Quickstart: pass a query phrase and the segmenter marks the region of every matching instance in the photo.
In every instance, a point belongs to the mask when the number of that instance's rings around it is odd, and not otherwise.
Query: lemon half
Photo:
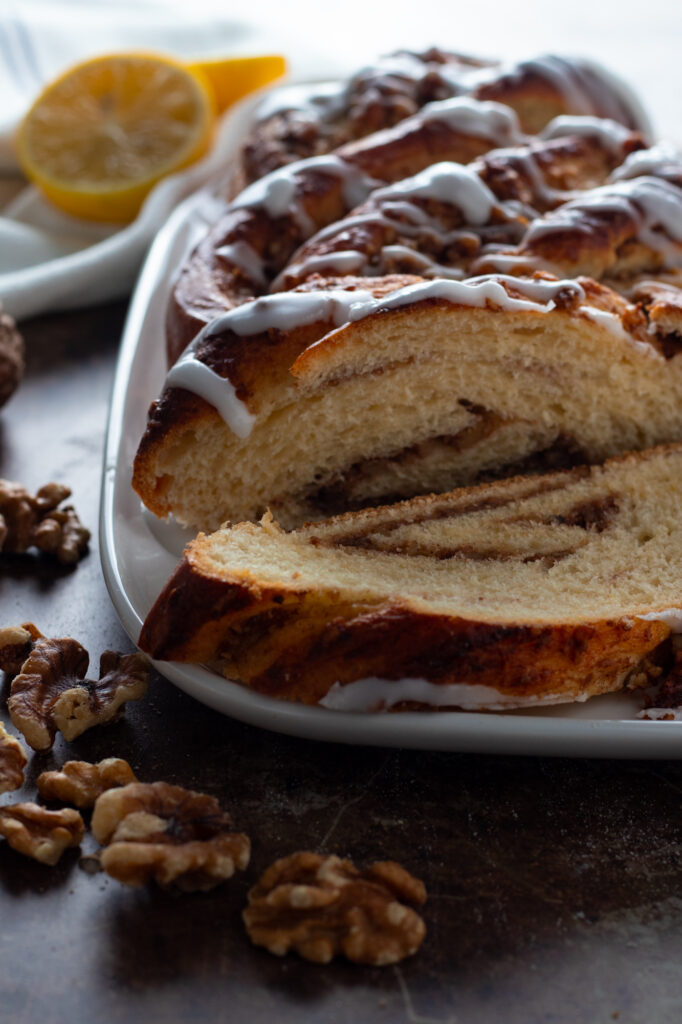
[[[128,54],[99,57],[75,66],[47,87],[33,105],[19,127],[16,150],[23,171],[58,207],[76,216],[92,220],[123,221],[133,219],[149,190],[164,176],[178,170],[201,157],[211,144],[216,110],[211,88],[200,72],[165,56],[150,54]]]

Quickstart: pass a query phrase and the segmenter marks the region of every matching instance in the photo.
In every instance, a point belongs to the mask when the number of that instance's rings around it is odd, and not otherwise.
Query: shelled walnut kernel
[[[37,640],[18,674],[12,681],[8,706],[13,723],[34,750],[49,750],[59,729],[69,742],[92,726],[111,722],[116,719],[127,701],[140,699],[146,692],[149,673],[148,661],[140,654],[123,655],[109,651],[104,652],[100,661],[100,679],[93,681],[84,678],[89,662],[89,653],[75,640],[69,637],[56,639],[41,638]]]
[[[15,482],[0,479],[0,550],[9,553],[23,553],[34,547],[44,553],[53,555],[63,564],[67,565],[76,563],[86,551],[91,533],[81,523],[73,506],[62,505],[63,501],[70,496],[71,491],[68,487],[52,482],[44,485],[33,496],[22,485]]]
[[[24,768],[27,762],[25,751],[19,741],[8,733],[2,721],[0,721],[0,793],[16,790],[24,783]]]
[[[11,676],[19,672],[23,663],[30,653],[36,641],[43,638],[42,634],[33,623],[28,622],[18,626],[13,626],[0,628],[0,669]]]
[[[30,802],[0,807],[0,833],[14,850],[38,861],[52,866],[57,863],[65,849],[79,846],[85,833],[84,822],[79,812],[72,808],[64,808],[58,811],[52,811]]]
[[[14,392],[22,379],[24,368],[24,343],[21,335],[16,328],[14,320],[2,310],[0,305],[0,405],[4,405]]]
[[[344,954],[350,961],[377,966],[395,963],[416,952],[425,936],[425,924],[416,912],[403,904],[401,900],[420,905],[426,901],[426,891],[423,884],[394,861],[377,862],[361,873],[349,860],[307,852],[300,852],[277,861],[268,868],[257,885],[249,892],[249,904],[242,916],[253,944],[263,946],[276,955],[283,955],[293,949],[306,959],[325,964],[337,954]]]
[[[162,886],[173,885],[185,890],[209,890],[231,876],[236,869],[245,870],[250,858],[250,842],[247,836],[231,831],[231,819],[214,798],[162,782],[135,783],[103,793],[96,801],[91,826],[95,838],[106,847],[100,855],[101,865],[111,876],[126,884],[138,886],[152,879]]]
[[[94,764],[84,761],[68,761],[57,771],[48,771],[41,773],[37,780],[37,786],[40,796],[47,801],[59,801],[83,809],[91,808],[99,796],[109,789],[126,785],[137,780],[132,768],[125,760],[111,757]]]

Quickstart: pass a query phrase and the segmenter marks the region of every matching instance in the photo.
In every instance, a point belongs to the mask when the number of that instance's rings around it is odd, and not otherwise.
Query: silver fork
[[[39,91],[45,80],[31,34],[19,13],[15,0],[4,0],[4,12],[0,14],[0,59],[5,66],[7,84],[13,86],[17,92],[24,96],[33,95]]]

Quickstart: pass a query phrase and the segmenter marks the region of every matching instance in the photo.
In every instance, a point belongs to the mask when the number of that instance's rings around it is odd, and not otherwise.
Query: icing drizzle
[[[602,146],[607,150],[617,156],[621,156],[624,144],[631,138],[631,131],[618,122],[610,119],[586,116],[560,115],[552,120],[540,134],[540,138],[547,140],[568,136],[573,136],[597,138]]]
[[[529,72],[552,84],[575,114],[593,115],[600,112],[617,119],[626,112],[642,131],[648,132],[647,118],[630,92],[617,78],[596,63],[550,55],[542,55],[518,63],[477,66],[457,59],[442,62],[425,59],[410,53],[398,53],[383,58],[374,65],[363,69],[346,83],[338,81],[281,89],[263,101],[257,112],[258,119],[263,121],[278,113],[295,112],[297,117],[320,123],[330,123],[343,115],[355,91],[364,81],[381,80],[404,82],[411,85],[412,92],[417,93],[427,77],[438,82],[440,93],[452,97],[475,94],[477,90],[507,81],[515,82]]]
[[[527,137],[521,131],[517,115],[511,108],[500,103],[489,101],[480,101],[467,96],[461,96],[427,104],[422,108],[420,112],[402,123],[406,128],[411,129],[415,123],[427,124],[435,121],[446,125],[455,131],[489,140],[498,146],[511,145],[525,141]]]
[[[273,284],[273,289],[300,279],[318,270],[340,274],[352,272],[369,273],[367,253],[352,247],[352,231],[367,226],[376,227],[388,234],[390,241],[379,248],[382,258],[406,260],[426,276],[465,277],[464,271],[445,266],[419,251],[420,240],[427,239],[429,249],[435,246],[442,251],[465,236],[476,244],[477,237],[496,214],[496,231],[506,225],[512,239],[518,236],[522,227],[516,202],[499,202],[473,167],[451,162],[440,162],[403,181],[374,190],[368,203],[358,213],[322,229],[307,242],[300,255],[287,266]],[[462,223],[456,227],[448,229],[437,215],[431,215],[420,203],[430,201],[446,204],[459,211]],[[343,249],[319,252],[319,245],[336,236],[342,241]],[[400,243],[391,245],[394,235],[401,239],[415,239],[415,248]],[[373,265],[373,273],[383,273],[381,264]]]
[[[637,238],[645,244],[667,256],[673,264],[678,265],[682,262],[682,251],[678,248],[682,240],[682,191],[662,178],[646,175],[605,185],[563,205],[546,218],[533,221],[524,237],[523,248],[532,247],[535,240],[558,231],[569,230],[578,233],[589,233],[592,229],[588,214],[608,212],[622,213],[637,224]],[[670,241],[677,243],[674,247],[669,246]]]
[[[304,234],[309,235],[315,231],[315,224],[304,208],[299,181],[299,175],[316,171],[339,179],[342,184],[344,199],[347,207],[351,208],[363,202],[378,183],[355,166],[332,154],[310,158],[283,166],[251,184],[231,202],[231,209],[264,209],[270,217],[275,218],[290,215]]]
[[[526,280],[503,275],[486,275],[461,282],[442,279],[422,282],[399,289],[378,299],[368,291],[334,290],[315,292],[284,292],[261,297],[237,307],[215,319],[199,333],[167,375],[165,388],[182,388],[198,395],[214,407],[227,425],[239,438],[247,438],[257,418],[238,397],[231,381],[215,372],[199,358],[197,352],[202,342],[228,331],[242,337],[252,336],[274,328],[284,331],[315,323],[330,324],[335,328],[360,320],[372,314],[386,312],[424,301],[435,300],[481,308],[488,304],[505,311],[532,311],[546,313],[555,308],[558,293],[572,295],[578,303],[585,299],[583,288],[574,280]],[[510,296],[505,284],[519,294]]]
[[[415,702],[436,707],[452,707],[471,710],[497,710],[542,704],[552,704],[567,701],[585,701],[586,695],[534,695],[526,696],[506,694],[484,685],[461,683],[437,684],[422,678],[404,678],[397,680],[388,680],[375,677],[369,677],[345,684],[335,683],[318,703],[328,709],[351,712],[378,712],[385,711],[402,702]]]

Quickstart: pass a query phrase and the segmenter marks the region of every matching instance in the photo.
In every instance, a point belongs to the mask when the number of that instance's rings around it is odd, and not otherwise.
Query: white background
[[[397,48],[417,49],[435,45],[477,55],[514,59],[544,52],[588,56],[603,62],[638,88],[659,132],[682,143],[682,6],[678,0],[579,0],[556,2],[549,0],[469,0],[412,0],[408,3],[383,0],[201,0],[0,0],[0,14],[13,10],[28,20],[55,21],[66,37],[93,29],[92,50],[108,50],[121,33],[111,30],[111,22],[148,24],[155,12],[165,21],[171,11],[188,27],[183,33],[184,49],[191,50],[196,39],[201,53],[255,52],[259,48],[279,49],[289,57],[295,77],[349,71],[379,55]],[[201,24],[193,32],[192,20]],[[60,43],[55,32],[54,49]]]
[[[325,54],[330,67],[337,64],[351,69],[397,47],[422,48],[434,45],[476,55],[512,58],[544,52],[587,56],[601,61],[632,83],[641,94],[658,131],[682,143],[682,6],[678,0],[578,0],[558,2],[539,0],[504,2],[500,0],[412,0],[408,3],[365,0],[345,0],[341,3],[306,0],[253,0],[252,15],[264,30],[301,50],[302,55],[324,61]],[[234,5],[235,16],[239,16],[240,5]],[[232,5],[220,3],[223,12]]]

